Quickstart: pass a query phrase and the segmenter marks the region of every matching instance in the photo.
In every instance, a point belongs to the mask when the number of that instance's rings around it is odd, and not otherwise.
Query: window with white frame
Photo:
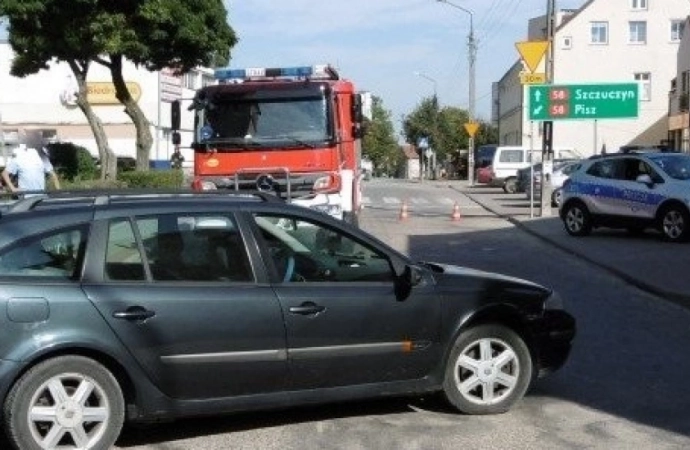
[[[685,24],[684,20],[671,20],[671,33],[670,40],[673,42],[678,42],[681,40],[684,29]]]
[[[608,22],[602,21],[591,22],[591,44],[608,44]]]
[[[193,71],[192,71],[185,73],[183,76],[183,86],[188,89],[192,89],[193,90],[197,88],[197,73]]]
[[[647,40],[647,25],[646,21],[630,21],[629,24],[629,43],[634,44],[646,44]]]
[[[630,0],[631,2],[631,9],[634,10],[647,10],[648,8],[648,1],[646,0]]]
[[[640,90],[640,101],[651,101],[651,72],[639,72],[634,74],[634,79],[639,82]]]

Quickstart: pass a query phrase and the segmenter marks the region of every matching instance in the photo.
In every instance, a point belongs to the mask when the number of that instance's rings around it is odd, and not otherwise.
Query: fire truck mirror
[[[179,130],[181,125],[181,106],[179,100],[174,100],[171,104],[171,130],[175,131]]]
[[[362,99],[360,94],[354,94],[352,101],[352,119],[353,123],[357,124],[361,123],[363,119],[362,110]]]
[[[181,136],[179,132],[175,131],[172,134],[172,144],[176,146],[179,146],[181,143]]]

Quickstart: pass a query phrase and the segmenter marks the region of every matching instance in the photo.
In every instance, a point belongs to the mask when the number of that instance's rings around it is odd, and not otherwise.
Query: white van
[[[525,147],[517,146],[498,146],[494,155],[491,167],[491,180],[490,185],[502,187],[505,192],[514,194],[517,190],[517,170],[531,166],[530,165],[541,161],[542,157],[542,149],[540,148],[531,150]],[[578,152],[571,148],[559,148],[554,150],[554,159],[581,159],[582,157]]]

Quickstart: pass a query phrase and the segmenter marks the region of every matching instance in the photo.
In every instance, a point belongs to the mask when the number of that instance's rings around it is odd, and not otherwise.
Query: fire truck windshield
[[[314,147],[318,143],[330,139],[328,113],[329,108],[324,96],[292,96],[274,92],[270,95],[253,95],[245,93],[238,95],[215,95],[198,111],[196,136],[199,143],[231,146],[235,147],[252,146],[287,148],[298,146]]]

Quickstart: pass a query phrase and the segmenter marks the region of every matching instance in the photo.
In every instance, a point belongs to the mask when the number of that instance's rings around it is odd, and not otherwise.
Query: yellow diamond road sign
[[[533,73],[537,70],[541,61],[544,56],[549,45],[548,41],[525,41],[521,42],[516,42],[516,47],[529,71]]]
[[[475,135],[479,127],[479,123],[475,122],[469,122],[464,124],[464,127],[466,131],[470,137],[474,138]]]

